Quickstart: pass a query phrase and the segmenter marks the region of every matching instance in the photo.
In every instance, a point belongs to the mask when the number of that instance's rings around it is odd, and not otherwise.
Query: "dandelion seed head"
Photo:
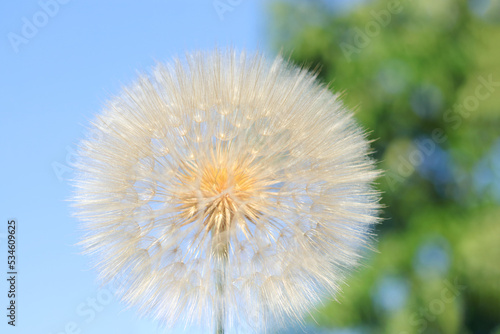
[[[102,282],[118,282],[117,295],[129,305],[137,307],[141,314],[155,317],[170,327],[182,319],[187,323],[195,322],[215,327],[216,310],[222,310],[224,326],[229,329],[243,323],[255,329],[285,326],[291,321],[299,321],[325,297],[338,294],[349,273],[357,266],[364,250],[369,244],[372,226],[377,222],[378,194],[371,186],[378,173],[368,155],[369,146],[364,133],[341,102],[338,94],[331,93],[308,71],[289,64],[279,56],[272,62],[259,54],[252,55],[229,50],[190,54],[168,65],[158,64],[150,74],[142,75],[109,102],[90,128],[88,137],[81,142],[75,184],[74,204],[84,232],[81,243],[87,253],[91,254]]]

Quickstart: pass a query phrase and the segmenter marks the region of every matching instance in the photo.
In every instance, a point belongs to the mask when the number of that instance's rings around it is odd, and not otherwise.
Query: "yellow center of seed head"
[[[185,221],[184,225],[201,219],[206,229],[214,234],[218,234],[227,230],[233,222],[237,213],[247,222],[253,222],[257,218],[258,212],[250,200],[254,197],[256,190],[256,185],[255,178],[251,177],[245,169],[240,166],[222,166],[206,165],[198,175],[194,170],[184,177],[183,183],[188,183],[192,186],[194,185],[197,190],[184,193],[181,197],[182,204],[181,208],[183,217]],[[248,228],[245,223],[242,230],[247,234]]]

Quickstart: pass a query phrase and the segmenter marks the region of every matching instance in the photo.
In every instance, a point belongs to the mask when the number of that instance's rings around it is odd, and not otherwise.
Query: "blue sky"
[[[222,1],[231,7],[219,16],[212,0],[202,1],[130,1],[25,0],[21,1],[1,1],[0,6],[0,88],[2,104],[0,111],[0,277],[0,309],[6,308],[6,233],[7,219],[14,218],[18,220],[18,273],[17,326],[12,328],[6,324],[5,310],[0,315],[0,332],[53,334],[70,333],[162,333],[150,319],[138,320],[133,310],[126,310],[121,303],[109,298],[109,291],[96,286],[96,273],[89,269],[89,259],[78,254],[79,248],[73,245],[78,241],[77,222],[71,216],[67,200],[71,193],[69,164],[74,158],[72,151],[83,135],[86,126],[110,95],[135,78],[137,70],[147,70],[157,61],[166,61],[187,51],[232,45],[237,48],[268,50],[265,36],[264,5],[262,0]],[[185,332],[198,332],[193,329]]]

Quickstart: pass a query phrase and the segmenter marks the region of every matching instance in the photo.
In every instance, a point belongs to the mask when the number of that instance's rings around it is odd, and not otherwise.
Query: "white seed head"
[[[312,73],[289,64],[280,57],[270,62],[260,55],[250,55],[229,50],[187,55],[185,61],[177,60],[171,65],[158,65],[149,75],[143,75],[111,100],[92,125],[89,136],[80,145],[74,200],[84,231],[82,242],[85,252],[93,254],[102,282],[118,282],[120,298],[131,306],[137,306],[142,314],[157,317],[170,327],[180,319],[214,328],[217,309],[223,309],[224,326],[231,329],[243,322],[256,329],[286,325],[291,320],[298,320],[327,295],[336,295],[348,274],[358,264],[363,248],[369,245],[371,228],[377,222],[378,194],[371,186],[378,173],[368,155],[369,145],[363,132],[335,94],[320,84]]]

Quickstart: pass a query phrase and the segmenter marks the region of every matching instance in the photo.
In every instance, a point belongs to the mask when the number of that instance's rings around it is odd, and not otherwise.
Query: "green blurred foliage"
[[[355,111],[358,120],[369,132],[369,138],[373,140],[374,155],[385,173],[377,185],[383,194],[384,220],[377,230],[379,237],[378,252],[366,260],[366,265],[355,273],[338,300],[327,301],[309,320],[320,328],[350,329],[352,333],[500,333],[500,112],[500,1],[447,0],[393,1],[379,0],[360,2],[340,12],[331,1],[273,1],[269,8],[271,15],[270,38],[275,48],[297,64],[317,70],[319,77],[336,91],[342,91],[346,105]]]

